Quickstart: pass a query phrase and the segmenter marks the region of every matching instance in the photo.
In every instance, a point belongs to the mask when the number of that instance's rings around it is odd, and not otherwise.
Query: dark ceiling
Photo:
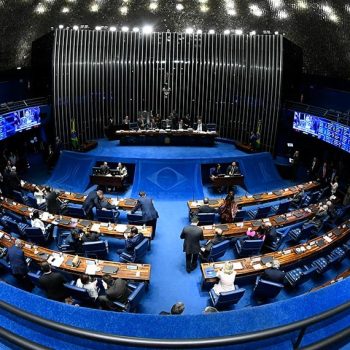
[[[184,31],[188,27],[205,31],[212,29],[221,33],[226,29],[242,29],[246,34],[254,30],[258,33],[268,30],[272,32],[279,31],[303,49],[305,73],[324,75],[350,79],[350,2],[340,0],[332,1],[286,0],[145,0],[0,0],[0,71],[19,66],[30,66],[30,56],[31,42],[60,24],[67,26],[80,25],[88,25],[91,29],[98,25],[105,26],[116,26],[119,30],[124,24],[131,29],[135,26],[152,25],[155,31]]]

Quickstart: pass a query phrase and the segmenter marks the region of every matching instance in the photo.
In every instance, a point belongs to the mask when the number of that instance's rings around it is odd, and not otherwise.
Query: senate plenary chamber
[[[287,350],[350,349],[350,30],[350,1],[269,0],[0,0],[0,349],[62,350],[139,349],[246,349]]]

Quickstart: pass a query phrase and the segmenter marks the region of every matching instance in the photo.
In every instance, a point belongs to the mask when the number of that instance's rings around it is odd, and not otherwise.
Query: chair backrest
[[[142,214],[140,213],[128,213],[127,216],[128,223],[132,225],[138,225],[143,223]]]
[[[98,241],[90,242],[84,242],[82,245],[83,251],[85,256],[90,257],[104,257],[108,254],[106,242],[102,240]]]
[[[246,216],[247,213],[246,210],[241,210],[237,211],[237,212],[234,218],[233,222],[238,222],[243,221]]]
[[[131,310],[135,310],[136,307],[139,303],[146,291],[146,284],[143,282],[139,282],[141,283],[134,283],[132,284],[133,288],[129,288],[133,290],[132,291],[128,298],[129,304],[129,306]]]
[[[115,214],[113,210],[106,210],[96,209],[96,216],[98,221],[107,222],[114,222],[115,218],[114,214]]]
[[[133,261],[139,261],[142,257],[146,255],[149,245],[149,240],[146,238],[145,238],[134,248],[134,252],[135,260]]]
[[[46,242],[46,238],[43,233],[41,229],[37,227],[26,227],[24,231],[28,239],[33,242],[36,243]]]
[[[11,191],[13,192],[13,198],[16,202],[24,204],[24,201],[23,196],[21,192],[16,190]]]
[[[207,131],[216,131],[217,127],[218,126],[214,123],[209,123],[206,125]]]
[[[199,220],[198,225],[210,225],[214,223],[215,217],[215,213],[199,213],[197,214],[198,220]]]
[[[260,239],[246,239],[248,240],[244,240],[242,244],[242,249],[247,250],[252,250],[257,251],[255,250],[260,250],[264,242],[264,240]]]
[[[226,292],[221,292],[218,297],[214,304],[214,307],[223,307],[221,306],[236,304],[243,296],[245,292],[245,288],[239,288],[234,290]]]
[[[290,206],[291,202],[292,201],[287,201],[280,203],[278,208],[275,214],[276,215],[283,214],[287,212]]]
[[[20,236],[25,236],[19,227],[18,223],[13,220],[7,220],[6,223],[7,226],[10,231]]]
[[[82,301],[92,301],[92,299],[89,294],[87,290],[85,288],[81,288],[76,286],[75,281],[70,282],[72,283],[65,283],[64,286],[68,292],[70,296],[74,298],[75,299]]]
[[[40,288],[41,288],[40,282],[39,280],[42,274],[40,270],[39,270],[35,272],[28,272],[28,276],[32,283],[36,286]]]
[[[270,212],[271,206],[267,206],[263,207],[260,207],[257,211],[256,216],[255,214],[255,219],[265,218],[268,214]]]
[[[229,240],[225,240],[217,244],[212,247],[208,257],[208,259],[213,260],[215,261],[216,259],[221,257],[224,256],[225,253],[228,248],[229,248],[230,242]]]
[[[86,216],[85,212],[82,205],[78,204],[69,203],[66,208],[66,215],[74,217],[83,218],[87,217]]]
[[[264,299],[264,298],[268,299],[276,297],[283,288],[285,286],[282,284],[262,279],[259,275],[257,281],[257,282],[253,293],[255,297]]]
[[[138,130],[138,123],[136,122],[130,122],[129,125],[129,129],[132,130]]]

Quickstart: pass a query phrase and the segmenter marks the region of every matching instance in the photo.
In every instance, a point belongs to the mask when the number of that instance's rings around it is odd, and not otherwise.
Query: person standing
[[[197,265],[198,257],[201,250],[200,241],[204,239],[203,234],[203,230],[199,227],[194,224],[190,224],[192,225],[185,226],[180,236],[181,239],[184,239],[183,250],[186,254],[186,271],[189,273],[196,269]]]
[[[148,226],[152,226],[152,238],[154,237],[156,229],[157,219],[159,216],[157,211],[154,206],[152,198],[147,197],[146,193],[142,191],[138,193],[140,197],[138,200],[136,205],[131,211],[131,213],[135,213],[136,211],[141,210],[142,214],[142,220],[144,224]]]
[[[89,219],[93,219],[93,213],[92,209],[95,207],[98,209],[102,209],[102,207],[100,203],[103,199],[103,191],[99,190],[97,191],[91,191],[88,195],[84,201],[83,205],[83,209],[85,212],[87,218]]]

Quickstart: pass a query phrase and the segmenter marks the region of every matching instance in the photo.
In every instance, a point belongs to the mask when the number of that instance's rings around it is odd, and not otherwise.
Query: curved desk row
[[[214,237],[216,228],[221,228],[223,231],[223,235],[228,238],[241,236],[245,234],[249,227],[254,230],[258,229],[263,222],[267,223],[273,227],[280,227],[289,225],[305,220],[312,219],[316,213],[318,209],[318,204],[313,204],[306,208],[300,209],[295,210],[285,214],[272,216],[268,218],[264,219],[253,220],[236,223],[229,223],[225,224],[213,225],[202,226],[204,239],[210,239]]]
[[[271,262],[275,259],[279,260],[282,269],[294,264],[298,263],[305,259],[319,255],[333,246],[342,241],[350,235],[350,220],[347,221],[323,235],[310,240],[309,241],[283,250],[262,255],[232,260],[232,262],[237,273],[237,278],[251,276],[262,273],[266,269],[271,267]],[[208,283],[216,282],[216,272],[225,265],[225,261],[219,261],[221,262],[207,263],[202,263],[201,268],[203,280]]]
[[[291,197],[303,190],[308,191],[315,189],[319,186],[319,183],[315,181],[311,181],[306,183],[276,191],[257,194],[253,195],[243,196],[236,196],[235,200],[239,207],[273,201]],[[203,200],[195,200],[187,202],[188,207],[191,212],[195,211],[199,207],[203,204]],[[224,200],[222,199],[215,200],[210,200],[209,204],[213,209],[217,209],[223,204]]]
[[[124,199],[124,198],[120,199],[108,198],[108,200],[111,204],[116,205],[119,209],[128,211],[133,209],[137,202],[137,200],[128,198]],[[62,191],[57,191],[60,199],[79,204],[83,204],[84,201],[87,196],[83,194],[74,193]],[[23,181],[22,184],[22,188],[27,191],[33,192],[33,193],[39,190],[42,191],[44,190],[45,186],[37,185],[33,184]]]
[[[151,265],[147,264],[123,263],[91,259],[83,257],[79,257],[80,263],[78,267],[72,267],[72,261],[75,255],[63,254],[59,252],[35,245],[22,240],[24,255],[38,263],[45,261],[47,261],[53,266],[73,274],[84,274],[84,273],[98,277],[102,277],[103,274],[109,273],[112,277],[133,280],[150,282]],[[5,232],[0,230],[0,246],[8,248],[14,245],[15,240],[12,236]]]
[[[339,274],[334,278],[331,280],[326,282],[320,286],[314,288],[310,291],[315,291],[328,286],[334,283],[339,282],[346,278],[350,276],[350,269],[347,269],[347,270]]]
[[[44,223],[56,225],[60,228],[71,230],[72,229],[77,228],[100,233],[106,236],[109,236],[120,239],[125,239],[124,234],[131,226],[136,226],[140,232],[142,232],[145,238],[151,239],[152,235],[152,226],[146,226],[145,228],[141,226],[121,224],[107,223],[83,219],[73,218],[68,216],[54,215],[39,210],[39,214],[41,219]],[[14,202],[13,200],[1,198],[0,207],[24,217],[29,218],[31,214],[35,209],[19,203]]]

